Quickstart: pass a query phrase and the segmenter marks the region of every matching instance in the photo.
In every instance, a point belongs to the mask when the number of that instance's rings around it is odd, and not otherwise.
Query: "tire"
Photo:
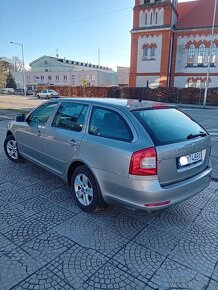
[[[83,211],[91,213],[100,209],[106,204],[103,200],[100,188],[96,179],[89,169],[85,166],[83,165],[78,167],[77,167],[73,173],[71,179],[71,185],[72,191],[75,197],[76,202],[78,205]]]
[[[47,94],[46,99],[49,99],[49,95],[48,96]]]
[[[12,161],[16,163],[19,163],[24,162],[24,158],[20,155],[18,148],[17,143],[13,135],[10,135],[5,139],[4,144],[4,150],[7,157]]]
[[[40,96],[38,94],[37,98],[40,99]]]

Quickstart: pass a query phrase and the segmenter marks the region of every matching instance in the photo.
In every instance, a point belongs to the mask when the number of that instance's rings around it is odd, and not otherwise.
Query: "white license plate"
[[[184,167],[189,166],[198,162],[202,161],[202,152],[200,152],[202,151],[198,152],[178,158],[178,168],[180,168]]]

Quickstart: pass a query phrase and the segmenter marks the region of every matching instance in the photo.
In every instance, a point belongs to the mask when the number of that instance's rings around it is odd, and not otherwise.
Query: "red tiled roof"
[[[211,27],[212,25],[213,16],[214,10],[214,0],[199,0],[195,1],[185,2],[178,3],[178,10],[179,18],[176,27],[177,29],[192,28],[196,28]],[[218,5],[217,3],[216,16],[215,25],[218,25]]]

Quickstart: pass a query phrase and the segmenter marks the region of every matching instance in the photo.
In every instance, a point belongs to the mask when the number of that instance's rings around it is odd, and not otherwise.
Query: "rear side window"
[[[89,132],[90,134],[102,137],[119,140],[123,141],[130,142],[132,141],[133,137],[132,133],[127,123],[121,115],[116,112],[112,110],[102,108],[94,107],[91,117],[89,128]]]
[[[83,127],[86,113],[87,111],[88,106],[87,105],[72,103],[68,102],[64,103],[64,101],[60,106],[58,110],[52,123],[52,127],[54,127],[75,131],[81,131]]]
[[[142,125],[149,134],[153,141],[156,146],[160,145],[164,145],[183,141],[187,141],[187,137],[192,134],[206,133],[204,129],[186,115],[180,111],[176,109],[172,108],[167,108],[165,109],[152,109],[136,110],[132,111],[132,113]]]

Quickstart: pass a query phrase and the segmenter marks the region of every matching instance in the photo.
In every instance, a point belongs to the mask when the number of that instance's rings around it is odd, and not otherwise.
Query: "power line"
[[[39,32],[45,30],[54,29],[59,27],[68,25],[72,24],[89,20],[101,17],[107,15],[118,13],[127,10],[132,10],[132,6],[130,7],[128,7],[116,10],[109,11],[104,13],[98,14],[88,17],[79,19],[72,21],[67,22],[54,25],[40,28],[35,30],[29,31],[26,33],[32,33]]]

